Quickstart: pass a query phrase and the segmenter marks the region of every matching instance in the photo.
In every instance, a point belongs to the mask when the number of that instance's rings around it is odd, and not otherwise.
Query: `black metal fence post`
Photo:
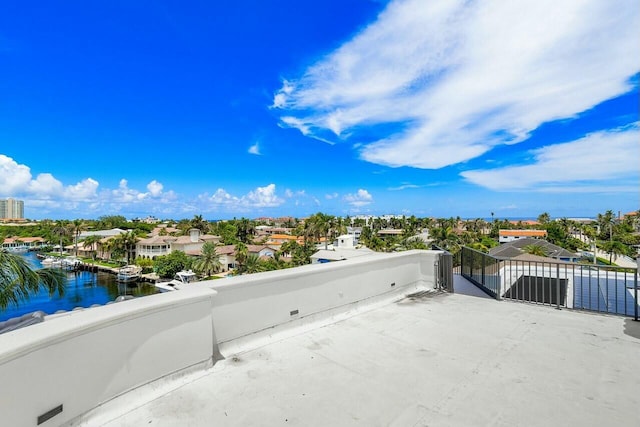
[[[556,309],[560,310],[560,297],[561,293],[560,288],[560,265],[556,263],[556,276],[557,274],[556,281],[556,299],[557,297],[556,305]]]
[[[636,269],[636,273],[634,276],[634,320],[638,322],[638,274],[640,273],[640,269]]]

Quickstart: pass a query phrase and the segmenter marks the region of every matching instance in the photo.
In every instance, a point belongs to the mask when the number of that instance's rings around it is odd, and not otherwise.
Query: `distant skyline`
[[[198,215],[208,218],[304,216],[320,211],[339,216],[398,214],[436,217],[533,218],[545,211],[553,217],[592,217],[607,210],[625,213],[640,208],[640,8],[635,0],[563,2],[538,0],[520,2],[488,1],[380,1],[354,0],[303,2],[293,0],[178,3],[164,0],[117,3],[56,2],[44,0],[36,5],[4,2],[0,19],[0,197],[24,200],[24,216],[31,219],[96,218],[105,215],[132,217],[187,218]]]

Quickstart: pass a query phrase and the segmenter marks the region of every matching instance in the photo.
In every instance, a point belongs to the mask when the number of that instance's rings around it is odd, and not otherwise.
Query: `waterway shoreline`
[[[50,296],[47,290],[42,288],[37,293],[30,295],[28,299],[20,302],[18,306],[11,305],[4,310],[0,310],[0,321],[20,316],[27,313],[41,310],[50,315],[62,311],[71,311],[78,308],[88,308],[95,305],[104,305],[121,296],[128,296],[139,297],[157,293],[157,289],[153,285],[155,278],[145,274],[139,282],[122,283],[115,281],[118,269],[89,263],[83,263],[74,271],[66,270],[67,280],[65,286],[65,292],[63,296],[56,295]],[[39,269],[43,267],[35,252],[28,252],[20,255],[25,257],[33,268]]]

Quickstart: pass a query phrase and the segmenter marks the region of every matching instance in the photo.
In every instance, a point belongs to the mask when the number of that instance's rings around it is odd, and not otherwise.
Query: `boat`
[[[62,259],[58,257],[53,257],[49,256],[41,261],[41,263],[44,267],[53,268],[58,268],[62,267]]]
[[[173,280],[166,282],[160,282],[155,284],[156,288],[163,292],[177,290],[182,288],[183,286],[196,281],[197,277],[196,273],[191,270],[182,270],[176,274]]]
[[[69,257],[67,258],[63,258],[61,261],[61,267],[66,269],[69,270],[74,270],[78,269],[81,264],[81,261],[77,258],[73,257]]]
[[[127,265],[122,267],[118,270],[117,277],[117,282],[133,282],[138,280],[141,276],[142,268],[138,266],[134,265]]]

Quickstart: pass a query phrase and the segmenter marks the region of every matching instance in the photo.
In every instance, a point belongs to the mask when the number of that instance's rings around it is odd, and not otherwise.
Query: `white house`
[[[188,236],[161,236],[159,235],[139,240],[136,245],[136,255],[138,256],[152,259],[158,256],[166,255],[177,250],[182,251],[190,255],[200,255],[204,243],[209,242],[216,244],[220,242],[220,237],[212,235],[201,235],[199,229],[191,229]]]

